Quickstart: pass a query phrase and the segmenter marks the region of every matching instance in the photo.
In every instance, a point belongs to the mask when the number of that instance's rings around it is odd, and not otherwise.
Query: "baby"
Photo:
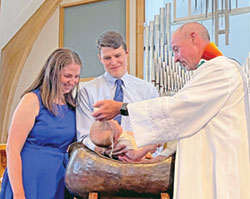
[[[126,158],[132,161],[139,161],[144,158],[150,158],[151,156],[149,152],[153,153],[162,144],[149,145],[139,148],[137,148],[134,137],[133,133],[124,131],[120,125],[114,120],[109,120],[107,121],[97,121],[93,123],[90,129],[90,138],[93,143],[97,146],[102,147],[108,147],[112,146],[112,148],[117,145],[125,145],[127,149],[127,151],[124,155]],[[112,151],[110,155],[111,157],[112,155]]]

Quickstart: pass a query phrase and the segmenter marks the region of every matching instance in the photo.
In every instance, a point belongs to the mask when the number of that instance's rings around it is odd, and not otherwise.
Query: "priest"
[[[247,81],[239,63],[232,59],[225,57],[210,40],[208,31],[204,26],[198,23],[189,23],[183,25],[174,32],[171,43],[175,56],[175,62],[179,62],[184,67],[188,70],[195,70],[192,78],[177,94],[172,97],[162,97],[140,102],[123,105],[121,112],[124,113],[128,112],[138,147],[156,143],[177,140],[177,147],[175,167],[174,199],[249,199],[250,195],[250,121],[249,98]],[[108,118],[107,114],[108,110],[105,110],[105,118],[102,114],[103,108],[93,114],[99,121]]]

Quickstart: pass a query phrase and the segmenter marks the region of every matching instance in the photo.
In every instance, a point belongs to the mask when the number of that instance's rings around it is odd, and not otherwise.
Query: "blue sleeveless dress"
[[[40,104],[40,111],[38,116],[36,117],[34,126],[29,134],[27,139],[21,152],[22,164],[23,183],[26,197],[26,199],[64,199],[65,189],[64,180],[65,170],[67,162],[67,149],[70,144],[75,141],[76,135],[76,124],[75,111],[66,105],[57,105],[60,115],[55,116],[44,107],[42,103],[39,90],[32,91],[38,96]],[[0,199],[13,199],[13,194],[8,175],[7,168],[3,177]]]

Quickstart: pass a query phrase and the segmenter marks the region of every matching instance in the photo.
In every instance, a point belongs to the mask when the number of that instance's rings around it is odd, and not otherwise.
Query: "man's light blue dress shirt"
[[[112,77],[109,73],[105,72],[104,74],[84,84],[79,91],[78,96],[78,102],[79,104],[76,109],[77,127],[77,137],[78,141],[83,140],[83,143],[91,149],[94,150],[95,145],[90,141],[89,136],[89,130],[92,124],[96,119],[90,115],[93,111],[93,107],[92,105],[101,100],[108,99],[113,99],[114,97],[116,87],[115,84],[116,78]],[[135,77],[126,73],[121,77],[124,83],[123,87],[124,97],[124,102],[131,103],[158,97],[158,92],[152,84],[144,80]],[[132,131],[129,118],[128,116],[122,116],[121,127],[126,131]]]

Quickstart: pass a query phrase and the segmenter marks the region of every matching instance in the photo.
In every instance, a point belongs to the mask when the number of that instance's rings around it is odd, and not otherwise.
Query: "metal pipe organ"
[[[161,96],[171,96],[180,90],[191,77],[193,73],[192,71],[187,71],[181,67],[179,63],[174,63],[174,56],[171,47],[171,3],[166,3],[164,8],[160,8],[160,14],[154,16],[154,21],[150,21],[149,25],[145,23],[144,30],[144,76],[145,80],[152,82],[158,90]],[[248,83],[250,86],[250,52],[249,56],[246,60],[246,63],[243,64],[243,68],[246,75],[248,79]],[[250,94],[250,87],[249,92]]]
[[[145,73],[145,79],[153,83],[158,90],[161,96],[171,96],[183,87],[187,81],[192,77],[192,71],[188,72],[177,63],[174,62],[174,58],[173,53],[171,50],[171,40],[170,42],[171,34],[171,4],[167,3],[164,8],[160,8],[160,14],[154,16],[154,21],[150,21],[150,25],[145,25],[144,30],[144,36],[145,34],[144,43],[144,47],[145,51],[144,53],[145,57],[144,61]]]

